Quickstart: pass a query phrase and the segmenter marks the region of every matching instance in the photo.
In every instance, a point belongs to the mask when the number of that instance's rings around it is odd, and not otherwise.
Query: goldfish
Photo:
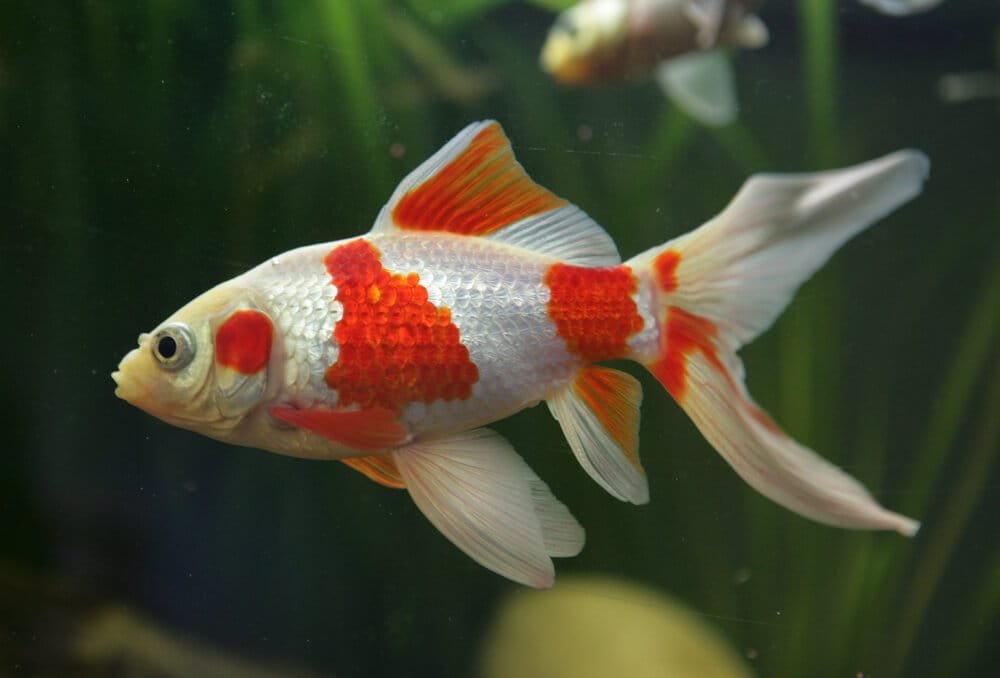
[[[727,125],[737,117],[737,106],[734,80],[728,59],[720,48],[732,47],[757,48],[768,43],[768,31],[761,19],[747,10],[747,3],[739,0],[583,0],[559,15],[551,28],[541,51],[540,61],[543,69],[563,83],[577,85],[624,81],[653,72],[664,93],[690,115],[707,126]]]
[[[576,556],[584,546],[584,529],[506,440],[487,426],[544,400],[585,472],[615,498],[636,504],[649,502],[648,482],[639,457],[640,382],[631,374],[601,363],[624,358],[646,367],[735,471],[762,494],[804,516],[833,526],[892,530],[912,536],[919,524],[881,506],[859,482],[789,436],[751,399],[737,350],[772,325],[798,288],[848,239],[920,192],[930,164],[921,152],[907,149],[845,169],[803,174],[752,176],[720,214],[694,230],[623,261],[609,235],[582,210],[535,183],[518,162],[498,122],[472,123],[402,180],[366,235],[289,250],[203,293],[140,338],[113,373],[117,396],[164,421],[224,442],[304,458],[340,461],[383,486],[405,489],[432,524],[469,557],[506,578],[538,588],[554,584],[553,558]]]

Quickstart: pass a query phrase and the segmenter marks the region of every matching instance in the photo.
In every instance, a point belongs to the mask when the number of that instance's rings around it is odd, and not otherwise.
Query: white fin
[[[473,559],[489,569],[516,582],[539,588],[550,587],[555,579],[551,557],[566,557],[578,554],[584,543],[584,531],[565,506],[554,497],[546,486],[501,436],[488,429],[477,429],[444,438],[412,444],[393,453],[398,471],[414,501],[429,520],[451,541]]]
[[[621,263],[621,258],[613,241],[607,233],[585,213],[573,204],[510,225],[486,237],[528,250],[550,256],[564,263],[585,266],[598,267],[613,266]]]
[[[700,49],[710,49],[716,45],[726,12],[726,0],[690,0],[686,5],[684,12],[690,22],[695,26],[696,32],[695,39]]]
[[[493,120],[470,124],[437,152],[404,178],[380,213],[372,229],[373,233],[437,232],[457,235],[487,237],[572,263],[599,266],[613,265],[621,262],[616,247],[606,232],[583,212],[532,181],[518,162],[500,125]]]
[[[690,385],[678,400],[704,436],[743,479],[772,500],[802,515],[822,523],[846,528],[891,529],[910,537],[918,531],[919,523],[882,507],[857,480],[789,437],[753,402],[743,383],[743,367],[738,357],[730,352],[721,357],[727,369],[720,371],[704,353],[694,352],[685,357],[683,370]]]
[[[641,384],[629,374],[609,368],[592,366],[583,369],[572,383],[547,400],[550,411],[560,424],[564,434],[579,463],[594,480],[616,498],[636,504],[646,504],[649,500],[648,483],[638,455],[639,408],[642,400]]]
[[[903,150],[848,168],[807,174],[761,174],[751,177],[721,213],[695,231],[682,236],[663,246],[682,255],[677,271],[677,287],[671,302],[713,321],[736,350],[768,328],[789,303],[798,287],[826,262],[843,243],[919,193],[929,170],[929,160],[919,151]]]
[[[845,241],[920,192],[929,167],[928,159],[918,151],[901,151],[870,162],[841,170],[801,175],[761,175],[751,178],[722,213],[695,231],[638,256],[627,263],[638,272],[645,271],[661,336],[657,355],[638,355],[690,416],[705,437],[747,482],[774,501],[815,520],[842,527],[892,529],[911,536],[919,527],[915,521],[882,508],[857,481],[787,436],[753,401],[744,385],[744,369],[735,351],[770,326],[798,288]]]
[[[719,49],[705,52],[697,52],[669,59],[658,65],[655,72],[656,80],[669,98],[684,111],[704,125],[711,126],[721,126],[731,123],[736,119],[738,112],[734,78],[728,56]]]

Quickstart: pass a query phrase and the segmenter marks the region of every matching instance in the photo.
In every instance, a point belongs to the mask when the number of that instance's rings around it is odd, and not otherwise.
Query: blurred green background
[[[993,98],[948,105],[935,92],[945,73],[1000,70],[1000,2],[949,0],[931,13],[903,19],[881,16],[852,1],[765,2],[760,13],[772,33],[768,47],[735,55],[742,110],[738,124],[708,131],[669,105],[652,82],[575,91],[557,85],[536,67],[539,49],[560,2],[388,0],[65,2],[0,3],[0,247],[6,353],[0,398],[5,443],[0,472],[0,674],[104,673],[127,664],[85,664],[65,643],[89,606],[117,600],[180,637],[247,660],[350,676],[472,675],[496,608],[515,585],[477,566],[430,527],[405,493],[383,489],[344,467],[226,446],[158,422],[115,398],[109,373],[142,332],[203,290],[285,249],[365,232],[398,180],[470,121],[491,117],[502,122],[522,163],[538,182],[581,206],[610,232],[626,257],[696,226],[721,209],[751,172],[811,170],[862,161],[901,147],[920,147],[933,161],[925,193],[844,248],[801,292],[775,327],[743,352],[752,393],[790,433],[860,478],[886,506],[925,521],[918,538],[835,530],[802,519],[758,496],[727,467],[651,377],[633,368],[646,387],[641,445],[653,500],[641,508],[617,503],[581,472],[549,414],[539,407],[496,425],[589,531],[582,555],[557,562],[558,574],[597,573],[627,578],[680,599],[712,625],[759,676],[986,676],[1000,656],[1000,473],[1000,102]]]

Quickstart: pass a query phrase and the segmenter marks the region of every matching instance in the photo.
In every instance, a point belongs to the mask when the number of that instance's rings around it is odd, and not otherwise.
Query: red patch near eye
[[[243,374],[254,374],[265,366],[269,361],[273,336],[273,326],[268,316],[260,312],[251,310],[240,310],[230,315],[217,330],[215,338],[215,359],[219,364],[234,369]]]
[[[591,362],[624,357],[627,352],[627,339],[643,328],[643,322],[632,295],[636,292],[637,282],[630,268],[624,265],[604,268],[591,268],[558,263],[550,266],[544,281],[550,289],[549,314],[570,351]]]
[[[324,262],[337,289],[336,299],[343,305],[343,317],[336,325],[333,336],[340,348],[337,362],[326,370],[325,379],[330,387],[338,392],[338,406],[357,404],[364,408],[381,407],[395,409],[414,401],[467,399],[479,376],[477,367],[472,363],[448,308],[433,306],[416,273],[392,274],[381,265],[378,251],[369,242],[359,239],[336,248],[327,255]]]

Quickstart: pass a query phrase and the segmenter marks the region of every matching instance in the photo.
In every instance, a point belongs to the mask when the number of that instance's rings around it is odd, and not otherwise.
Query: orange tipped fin
[[[370,479],[384,486],[396,489],[404,488],[405,484],[392,457],[385,455],[373,455],[365,457],[356,457],[341,459],[344,464],[361,473]]]
[[[271,407],[270,414],[285,422],[309,430],[337,443],[359,450],[381,450],[391,448],[408,441],[409,434],[400,421],[398,411],[386,408],[372,408],[353,411],[342,411],[319,408],[305,409],[283,406]]]
[[[551,412],[558,421],[578,461],[592,478],[616,498],[638,504],[645,504],[649,499],[647,480],[639,459],[638,448],[639,409],[642,398],[641,384],[629,374],[609,368],[591,366],[582,370],[571,385],[546,400]]]
[[[498,122],[489,122],[469,127],[404,180],[388,205],[388,216],[397,228],[409,230],[442,231],[465,235],[486,235],[522,219],[561,207],[567,203],[532,181],[515,159],[509,143]]]
[[[574,264],[607,267],[621,262],[616,247],[606,232],[582,211],[534,182],[518,162],[500,125],[494,121],[485,121],[468,126],[403,180],[379,215],[372,233],[419,231],[486,237]]]

